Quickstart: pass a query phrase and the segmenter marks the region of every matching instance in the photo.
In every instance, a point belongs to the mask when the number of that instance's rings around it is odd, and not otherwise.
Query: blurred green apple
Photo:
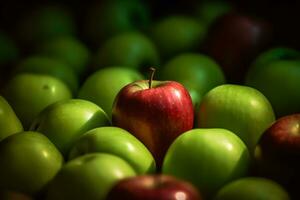
[[[155,46],[149,38],[143,34],[139,32],[128,32],[119,34],[111,38],[104,43],[98,51],[94,59],[94,64],[96,69],[104,67],[115,66],[124,66],[135,69],[139,70],[143,70],[143,67],[147,69],[152,66],[157,66],[159,62],[159,56]]]
[[[85,21],[85,31],[88,38],[90,42],[98,45],[107,39],[117,34],[128,31],[144,29],[150,22],[150,12],[148,7],[145,1],[135,0],[105,0],[103,1],[99,1],[90,5]]]
[[[268,99],[273,106],[276,117],[281,117],[283,116],[300,112],[300,93],[298,92],[300,88],[300,52],[293,49],[285,48],[273,48],[263,53],[256,59],[251,67],[248,72],[246,78],[246,84],[257,89],[263,93]]]
[[[115,98],[117,94],[120,90],[122,88],[126,85],[132,82],[143,79],[143,76],[136,70],[120,66],[113,66],[115,67],[110,67],[98,70],[89,76],[82,85],[78,93],[78,98],[89,100],[95,103],[101,107],[108,115],[111,119],[112,107]]]
[[[10,135],[23,131],[23,127],[20,121],[16,115],[14,111],[11,107],[6,100],[6,99],[1,96],[0,97],[0,141],[9,136]]]
[[[208,0],[204,1],[201,1],[201,3],[197,4],[196,11],[196,15],[199,20],[200,20],[208,27],[215,23],[216,20],[221,16],[229,12],[234,9],[232,4],[228,1],[220,0],[216,0],[210,1],[212,0]]]
[[[231,181],[246,175],[249,167],[249,153],[247,148],[240,138],[230,131],[225,129],[193,129],[184,133],[177,138],[170,147],[165,157],[162,170],[163,174],[169,174],[188,181],[195,185],[205,198],[211,197],[217,190],[225,184]]]
[[[60,80],[54,77],[47,75],[39,74],[24,73],[20,74],[17,74],[8,82],[3,90],[3,95],[11,106],[19,118],[23,125],[25,130],[27,130],[35,117],[41,112],[44,108],[53,103],[61,100],[70,99],[72,95],[69,88]]]
[[[226,185],[220,189],[213,200],[268,200],[290,200],[289,195],[282,186],[272,180],[259,177],[246,177],[234,181]]]
[[[169,16],[160,20],[153,25],[150,31],[150,35],[154,42],[163,58],[169,58],[183,52],[195,50],[204,39],[206,35],[206,27],[195,19],[190,17],[184,16],[179,16],[175,15],[173,16]]]
[[[198,112],[198,127],[205,128],[224,128],[230,130],[241,138],[247,146],[252,156],[254,149],[264,131],[275,121],[274,113],[270,103],[264,95],[254,88],[240,85],[225,84],[216,87],[209,91],[204,97],[200,104]]]
[[[146,147],[135,137],[130,133],[123,129],[116,127],[99,127],[101,128],[96,128],[89,131],[82,136],[76,141],[71,150],[69,155],[69,159],[73,159],[81,155],[95,152],[112,154],[117,156],[123,159],[129,163],[135,170],[139,174],[154,173],[156,169],[154,159],[152,155]]]
[[[23,72],[32,73],[43,74],[50,75],[57,78],[61,80],[70,88],[74,95],[78,89],[79,81],[77,76],[71,68],[62,62],[54,58],[49,58],[45,56],[39,56],[37,55],[35,56],[28,57],[22,60],[21,61],[18,65],[15,71],[17,73],[25,73]]]
[[[31,44],[35,45],[41,42],[49,40],[58,37],[70,35],[74,35],[76,31],[75,23],[72,15],[67,8],[57,5],[53,5],[50,4],[38,6],[32,9],[27,11],[16,25],[16,33],[21,41],[27,44]]]
[[[195,106],[200,102],[202,98],[208,91],[217,86],[225,83],[225,78],[223,73],[220,67],[214,60],[207,56],[202,54],[194,53],[183,53],[171,59],[164,65],[160,71],[159,75],[162,80],[174,80],[179,82],[185,86],[189,91]]]
[[[67,156],[73,144],[81,135],[90,130],[97,127],[108,125],[110,123],[106,114],[100,107],[93,103],[89,101],[80,99],[68,99],[70,100],[60,101],[51,105],[44,109],[31,125],[30,130],[38,131],[46,135],[56,146],[63,154],[65,156]]]
[[[92,200],[104,200],[107,194],[114,184],[115,184],[120,180],[127,177],[135,176],[136,174],[134,170],[127,162],[120,158],[114,155],[102,153],[93,153],[91,154],[83,155],[66,163],[62,168],[57,175],[52,181],[49,186],[48,191],[46,196],[46,200],[65,200],[69,199],[76,200],[81,200],[85,199]]]
[[[50,40],[48,40],[38,46],[36,52],[37,53],[41,55],[47,56],[51,58],[54,58],[63,62],[72,68],[77,75],[81,75],[87,70],[87,66],[90,58],[90,54],[89,50],[79,39],[72,37],[59,37],[61,38],[57,38]]]
[[[10,190],[35,195],[41,191],[56,174],[60,169],[63,163],[63,158],[61,154],[47,137],[37,132],[25,131],[9,136],[0,142],[0,190]]]

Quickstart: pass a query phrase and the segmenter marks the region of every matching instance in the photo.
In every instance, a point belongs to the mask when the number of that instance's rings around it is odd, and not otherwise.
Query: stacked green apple
[[[0,199],[91,200],[179,200],[233,200],[237,199],[262,200],[289,200],[300,185],[299,179],[300,131],[299,101],[300,69],[300,52],[290,48],[271,48],[253,59],[243,83],[235,82],[228,78],[226,68],[213,55],[209,55],[204,51],[211,29],[218,25],[217,20],[234,8],[231,4],[221,1],[204,1],[194,5],[195,13],[189,15],[178,12],[160,16],[155,15],[155,7],[151,2],[134,0],[105,0],[85,6],[84,18],[78,20],[74,14],[81,13],[82,7],[74,12],[73,8],[54,4],[41,6],[25,12],[16,27],[15,39],[0,35],[0,69],[2,77],[0,91]],[[217,56],[232,58],[237,52],[227,52]],[[246,22],[238,18],[236,26]],[[280,176],[281,169],[287,172]],[[236,45],[240,47],[238,37]]]

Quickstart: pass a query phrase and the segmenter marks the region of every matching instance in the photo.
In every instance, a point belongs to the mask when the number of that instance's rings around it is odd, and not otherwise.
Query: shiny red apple
[[[128,131],[144,143],[153,155],[159,168],[160,167],[166,151],[175,138],[184,132],[193,128],[194,117],[193,104],[189,93],[185,87],[179,83],[174,81],[161,81],[153,80],[153,82],[151,77],[150,80],[140,80],[127,85],[120,90],[114,102],[112,113],[112,122],[114,126],[120,127]]]
[[[242,82],[249,65],[253,60],[269,43],[271,39],[272,30],[271,26],[267,21],[243,14],[240,14],[235,12],[231,12],[224,15],[218,19],[209,32],[207,40],[204,48],[205,48],[206,53],[216,60],[222,67],[229,82]]]
[[[119,199],[126,200],[202,200],[199,191],[192,185],[188,182],[182,180],[168,175],[145,175],[141,176],[138,176],[124,179],[118,182],[111,190],[108,195],[106,200],[121,200]]]

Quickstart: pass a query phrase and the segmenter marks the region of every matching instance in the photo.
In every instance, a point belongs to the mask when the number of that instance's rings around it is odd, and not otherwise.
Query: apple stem
[[[150,90],[152,86],[152,82],[153,80],[154,74],[156,70],[154,67],[150,67],[149,71],[150,70],[149,84],[149,88]]]

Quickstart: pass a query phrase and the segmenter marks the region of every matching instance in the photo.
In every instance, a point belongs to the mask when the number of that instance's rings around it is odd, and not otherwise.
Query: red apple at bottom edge
[[[296,195],[299,197],[294,199],[299,199],[300,175],[300,170],[299,172],[300,164],[300,113],[294,114],[285,116],[278,119],[264,132],[257,146],[255,153],[255,162],[254,171],[257,175],[266,177],[275,180],[286,187],[293,196]]]
[[[113,125],[124,129],[128,131],[144,143],[153,155],[156,161],[158,168],[160,168],[166,151],[175,138],[180,135],[180,134],[193,128],[194,116],[193,104],[189,93],[185,87],[179,83],[174,81],[156,81],[151,79],[151,81],[145,80],[137,81],[127,85],[120,90],[114,102],[112,113],[112,121]]]
[[[188,182],[176,178],[172,176],[166,175],[141,175],[143,176],[138,176],[124,179],[118,182],[110,191],[108,195],[106,200],[159,200],[202,200],[201,196],[195,187]]]

